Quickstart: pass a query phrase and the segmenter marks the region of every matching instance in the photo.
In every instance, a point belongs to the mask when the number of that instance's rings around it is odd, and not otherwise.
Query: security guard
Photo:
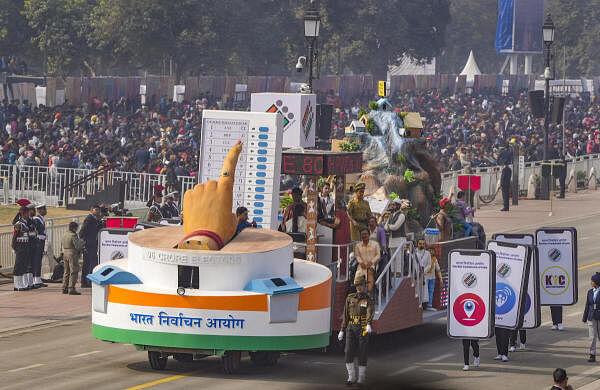
[[[38,288],[41,287],[47,287],[47,284],[43,283],[41,277],[42,260],[44,253],[46,238],[46,231],[45,218],[47,211],[45,204],[40,204],[36,206],[37,214],[33,219],[33,225],[37,233],[37,241],[34,242],[34,250],[32,259],[33,281],[34,287]]]
[[[30,226],[27,219],[30,212],[28,206],[21,206],[19,210],[20,217],[14,224],[14,231],[11,244],[12,247],[15,252],[15,264],[13,270],[14,291],[24,291],[29,289],[25,274],[26,275],[31,252],[30,247]]]
[[[162,192],[164,188],[162,185],[156,185],[152,188],[154,189],[153,199],[149,200],[146,206],[150,208],[149,209],[146,219],[147,222],[159,222],[163,219],[163,215],[161,211],[162,196]]]
[[[341,329],[338,335],[338,339],[342,342],[344,335],[344,331],[346,331],[345,357],[346,366],[348,374],[347,385],[353,385],[356,381],[356,374],[355,357],[358,357],[358,384],[363,385],[366,380],[367,351],[369,334],[372,332],[371,324],[374,313],[374,303],[367,291],[367,283],[364,276],[355,281],[355,285],[357,292],[348,295],[345,302],[344,311]]]
[[[165,196],[165,202],[161,209],[161,213],[164,218],[179,219],[180,215],[179,211],[177,207],[174,203],[175,191],[166,195]]]
[[[28,226],[28,237],[29,235],[28,245],[27,268],[24,277],[24,283],[28,289],[35,289],[40,287],[35,287],[34,283],[33,274],[33,257],[35,253],[35,249],[37,244],[37,233],[34,224],[33,218],[36,213],[35,205],[31,203],[26,206],[27,208],[26,218],[24,220]]]

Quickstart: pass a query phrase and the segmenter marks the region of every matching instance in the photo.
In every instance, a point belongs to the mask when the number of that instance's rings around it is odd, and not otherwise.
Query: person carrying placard
[[[583,315],[582,321],[588,324],[590,348],[590,354],[588,362],[596,362],[596,343],[597,339],[600,339],[600,273],[596,272],[591,278],[591,289],[588,290],[587,295],[585,309]]]
[[[467,371],[470,369],[469,362],[470,361],[469,354],[469,347],[472,347],[473,351],[474,362],[473,365],[479,368],[480,362],[479,344],[477,339],[462,339],[463,350],[464,360],[464,364],[463,371]]]

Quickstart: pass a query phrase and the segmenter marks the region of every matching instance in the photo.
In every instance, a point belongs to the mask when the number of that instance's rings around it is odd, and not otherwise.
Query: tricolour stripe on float
[[[232,311],[268,311],[267,295],[263,294],[208,296],[181,296],[173,294],[164,294],[138,291],[110,285],[108,295],[108,302],[137,306],[149,306],[171,308],[183,308]],[[324,309],[331,307],[331,278],[324,282],[304,289],[300,294],[298,307],[299,311]]]
[[[287,336],[236,336],[184,334],[130,330],[114,328],[92,324],[92,332],[94,337],[101,339],[115,342],[154,346],[177,347],[189,349],[204,349],[241,350],[293,350],[318,348],[327,346],[329,342],[329,332],[311,335]]]

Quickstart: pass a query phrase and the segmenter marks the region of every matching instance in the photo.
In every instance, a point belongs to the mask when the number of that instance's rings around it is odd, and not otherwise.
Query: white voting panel
[[[513,329],[520,328],[523,324],[524,311],[526,302],[526,293],[529,274],[530,250],[528,246],[522,244],[518,244],[496,241],[489,241],[486,249],[494,252],[496,256],[495,317],[495,326],[500,327]]]
[[[203,117],[200,158],[199,165],[200,169],[199,176],[202,183],[211,180],[218,180],[224,160],[230,148],[240,141],[243,145],[236,169],[234,182],[233,205],[233,213],[240,205],[248,208],[250,220],[256,221],[259,227],[276,229],[278,224],[279,192],[283,130],[283,120],[281,116],[274,113],[263,113],[213,110],[204,110]]]
[[[316,114],[316,95],[312,94],[288,93],[253,93],[251,96],[251,112],[262,112],[277,113],[283,119],[283,147],[315,147]]]
[[[577,231],[573,228],[544,228],[536,230],[536,242],[539,253],[540,285],[541,283],[540,297],[541,305],[572,305],[577,303],[578,297],[577,246]]]
[[[539,261],[537,248],[534,244],[535,240],[533,234],[496,234],[492,236],[492,240],[526,245],[530,246],[530,258],[529,274],[527,286],[527,292],[522,329],[533,329],[539,327],[541,323],[540,290],[539,275]]]
[[[495,283],[495,270],[496,264],[495,255],[492,251],[470,250],[454,250],[449,253],[448,265],[449,280],[448,326],[447,330],[449,337],[458,338],[491,338],[494,334],[494,309],[493,290]]]
[[[98,243],[98,255],[99,263],[101,264],[105,262],[128,257],[128,238],[129,234],[140,229],[120,228],[105,228],[100,230]]]

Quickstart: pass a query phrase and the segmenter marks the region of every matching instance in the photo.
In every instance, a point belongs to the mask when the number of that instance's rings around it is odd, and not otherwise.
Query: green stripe
[[[251,351],[258,350],[295,350],[326,347],[329,343],[329,333],[295,336],[234,336],[212,335],[197,335],[131,330],[108,327],[92,324],[92,335],[96,338],[107,341],[151,346],[196,349],[247,350]]]

